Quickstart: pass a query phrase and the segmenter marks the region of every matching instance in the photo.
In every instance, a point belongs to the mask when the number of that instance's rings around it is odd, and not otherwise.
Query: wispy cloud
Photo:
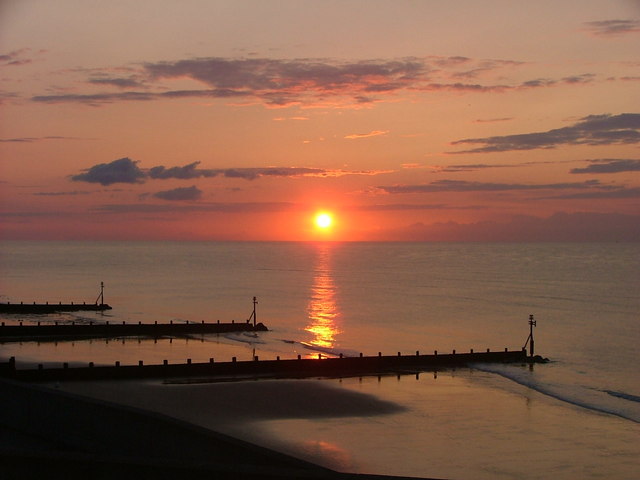
[[[487,206],[474,205],[464,206],[454,206],[441,203],[435,204],[400,204],[394,203],[392,204],[380,204],[356,206],[350,208],[351,210],[364,211],[402,211],[425,210],[484,210],[488,208]]]
[[[150,179],[192,179],[204,177],[216,177],[220,172],[216,170],[204,169],[197,168],[200,162],[195,162],[182,166],[169,167],[161,166],[156,166],[149,169],[146,174]]]
[[[521,167],[527,164],[459,164],[455,165],[448,165],[444,166],[440,165],[433,165],[428,167],[435,173],[449,173],[468,172],[487,169],[502,168],[508,168]]]
[[[594,36],[609,37],[640,33],[640,20],[632,19],[626,19],[622,20],[618,19],[609,20],[585,22],[585,29]]]
[[[490,123],[503,122],[513,120],[513,117],[502,117],[498,118],[480,119],[475,119],[475,123]]]
[[[231,213],[235,214],[240,213],[258,213],[281,212],[288,211],[297,208],[297,204],[285,202],[240,202],[236,203],[210,203],[188,204],[176,204],[172,203],[158,204],[139,203],[133,204],[108,204],[95,207],[93,211],[106,214],[149,214],[172,213],[207,212]]]
[[[0,90],[0,105],[2,105],[10,103],[15,101],[20,98],[19,94],[15,92],[11,92],[2,90]]]
[[[138,166],[139,162],[125,157],[113,161],[92,166],[83,173],[71,176],[71,180],[108,185],[119,183],[142,183],[148,180],[156,180],[177,179],[181,180],[218,177],[233,178],[248,180],[254,180],[260,177],[287,177],[291,178],[300,177],[338,177],[350,175],[369,176],[378,175],[392,172],[388,170],[340,170],[300,167],[272,167],[209,169],[198,168],[200,162],[195,162],[182,166],[167,167],[163,166],[155,166],[149,169],[143,169]]]
[[[27,64],[32,63],[32,59],[25,56],[31,49],[20,49],[4,54],[0,54],[0,66],[19,66]]]
[[[636,159],[596,159],[587,161],[591,164],[586,167],[570,169],[570,173],[575,174],[605,174],[627,172],[636,172],[640,171],[640,160]]]
[[[134,88],[139,88],[144,86],[144,83],[140,81],[137,78],[133,76],[125,78],[123,77],[109,77],[102,76],[90,78],[88,81],[91,84],[103,86],[114,86],[121,89]]]
[[[94,192],[86,191],[60,191],[58,192],[39,192],[33,193],[33,195],[38,196],[69,196],[88,195]]]
[[[366,133],[361,133],[351,134],[344,137],[346,139],[357,139],[368,138],[378,136],[383,136],[389,133],[389,130],[376,130]]]
[[[632,113],[626,113],[617,115],[605,114],[588,116],[571,126],[539,132],[512,135],[465,139],[454,141],[451,145],[478,144],[483,146],[468,150],[449,152],[453,154],[474,153],[489,153],[538,149],[549,149],[564,145],[596,145],[631,144],[640,143],[640,114]]]
[[[640,187],[634,187],[630,188],[624,187],[616,187],[608,190],[600,191],[596,190],[592,191],[571,193],[547,197],[545,198],[554,199],[619,199],[640,198]]]
[[[541,184],[511,183],[500,183],[454,180],[440,180],[426,184],[414,184],[383,186],[378,186],[377,188],[388,194],[409,194],[453,192],[495,192],[518,191],[545,190],[590,189],[600,189],[611,190],[619,188],[600,184],[597,180],[574,183],[569,182],[565,183]]]
[[[82,140],[82,138],[75,137],[59,136],[45,136],[43,137],[21,137],[0,139],[0,143],[32,143],[41,141],[54,140]]]
[[[181,187],[170,190],[157,192],[153,196],[160,199],[164,200],[173,201],[192,201],[199,200],[202,196],[202,191],[194,185],[190,187]]]
[[[557,79],[532,79],[528,81],[512,83],[504,82],[509,70],[520,67],[526,63],[512,60],[474,59],[463,57],[428,57],[342,61],[326,59],[291,59],[210,57],[143,63],[134,72],[130,67],[89,72],[89,78],[85,82],[95,87],[114,88],[118,91],[69,92],[32,96],[33,101],[44,103],[81,103],[97,106],[114,102],[143,101],[184,98],[245,99],[259,102],[266,106],[279,107],[301,104],[307,106],[329,105],[345,107],[367,104],[393,98],[401,92],[421,92],[444,91],[485,93],[556,86],[562,84],[594,81],[593,75],[588,73]],[[167,88],[167,84],[185,79],[193,81],[205,88],[175,89]],[[121,76],[117,76],[118,69],[127,73]]]

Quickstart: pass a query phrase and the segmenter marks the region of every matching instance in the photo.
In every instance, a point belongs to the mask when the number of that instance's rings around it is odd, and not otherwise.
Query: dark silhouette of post
[[[534,356],[534,342],[533,329],[536,325],[536,321],[534,319],[534,315],[530,314],[529,319],[530,332],[524,347],[522,349],[526,349],[527,344],[529,344],[529,355],[532,359]]]
[[[101,287],[100,294],[99,294],[97,299],[96,300],[96,305],[104,305],[104,282],[101,282],[100,287]],[[100,303],[97,302],[99,301]]]
[[[250,321],[252,317],[253,319],[253,326],[256,327],[257,321],[256,309],[257,301],[257,297],[254,296],[253,299],[253,311],[250,317]]]

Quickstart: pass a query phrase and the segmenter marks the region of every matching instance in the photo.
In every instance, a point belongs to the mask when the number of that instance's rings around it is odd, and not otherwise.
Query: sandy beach
[[[85,382],[38,386],[3,381],[0,414],[0,455],[3,459],[3,478],[164,478],[210,478],[213,473],[219,478],[366,478],[370,476],[344,474],[220,433],[246,431],[252,421],[282,418],[304,418],[383,414],[403,410],[398,406],[367,395],[341,390],[312,381],[281,381],[191,385],[186,389],[154,382]]]

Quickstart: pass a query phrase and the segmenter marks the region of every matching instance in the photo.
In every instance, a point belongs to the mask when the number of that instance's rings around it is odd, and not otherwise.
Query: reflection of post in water
[[[322,244],[318,246],[314,280],[311,290],[311,296],[308,307],[309,324],[304,328],[314,336],[309,343],[314,346],[325,348],[333,348],[335,343],[335,337],[339,332],[337,322],[340,314],[336,305],[336,290],[333,281],[331,266],[331,245]]]

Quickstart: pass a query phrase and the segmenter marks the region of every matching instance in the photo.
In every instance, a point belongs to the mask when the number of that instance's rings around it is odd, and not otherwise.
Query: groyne
[[[104,311],[113,309],[110,305],[102,303],[101,304],[73,303],[41,303],[22,303],[0,303],[0,313],[5,314],[49,314],[63,312],[94,311]]]
[[[42,364],[37,368],[17,369],[14,357],[6,363],[0,364],[0,376],[22,381],[36,382],[57,381],[135,379],[156,378],[167,379],[189,377],[213,378],[218,377],[302,378],[307,377],[337,377],[426,371],[452,367],[465,366],[474,363],[522,363],[532,361],[524,349],[512,351],[494,351],[459,353],[455,352],[444,354],[436,352],[429,354],[422,354],[418,351],[413,355],[383,355],[379,352],[376,356],[339,357],[327,358],[320,355],[316,358],[303,358],[299,355],[297,359],[260,360],[258,356],[248,361],[238,361],[235,357],[229,362],[215,362],[213,358],[203,363],[194,363],[189,359],[186,363],[172,364],[165,360],[162,364],[144,364],[143,360],[136,365],[121,365],[119,361],[112,365],[96,365],[92,362],[85,366],[70,367],[66,362],[62,367],[44,368]]]
[[[183,335],[191,335],[214,334],[236,332],[247,332],[268,331],[267,327],[261,323],[253,324],[248,322],[244,323],[207,323],[203,321],[199,323],[156,323],[151,324],[135,323],[107,323],[56,323],[52,324],[39,322],[35,325],[25,325],[21,322],[17,325],[6,325],[3,321],[0,325],[0,342],[23,341],[35,340],[42,341],[55,341],[63,339],[107,338],[114,337],[133,336],[156,337]]]
[[[94,303],[87,304],[86,302],[68,303],[56,302],[35,303],[26,303],[22,302],[18,303],[0,303],[0,314],[49,314],[63,312],[94,311],[103,311],[110,310],[113,308],[104,302],[104,282],[100,282],[100,292]]]

